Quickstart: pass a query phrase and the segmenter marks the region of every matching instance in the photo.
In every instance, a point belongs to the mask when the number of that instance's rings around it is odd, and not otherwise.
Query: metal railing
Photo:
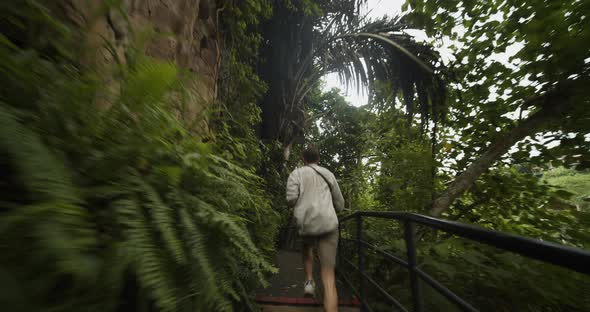
[[[360,211],[347,216],[340,220],[341,226],[345,221],[356,220],[356,239],[348,239],[340,237],[341,241],[350,241],[356,243],[356,252],[358,256],[357,266],[348,259],[340,257],[340,261],[346,263],[359,273],[360,284],[356,288],[345,275],[340,274],[344,281],[349,285],[360,301],[362,311],[373,311],[367,302],[366,291],[366,283],[369,282],[373,286],[394,306],[400,311],[408,311],[405,307],[372,278],[367,273],[365,269],[366,265],[365,248],[369,248],[380,254],[390,261],[399,264],[409,270],[410,283],[413,311],[420,312],[424,311],[423,298],[419,281],[424,281],[437,291],[464,311],[479,311],[476,308],[417,267],[415,225],[419,224],[501,249],[513,252],[527,257],[556,265],[585,274],[590,276],[590,252],[585,250],[506,233],[495,231],[472,225],[429,217],[412,213],[397,212]],[[407,261],[363,240],[363,217],[369,217],[385,219],[393,219],[404,223],[404,237],[406,245]]]

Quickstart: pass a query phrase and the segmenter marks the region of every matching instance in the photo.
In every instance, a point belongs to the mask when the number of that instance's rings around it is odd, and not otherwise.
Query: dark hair
[[[302,153],[303,158],[306,164],[307,163],[317,163],[319,160],[319,153],[317,147],[314,145],[308,145],[304,150]]]

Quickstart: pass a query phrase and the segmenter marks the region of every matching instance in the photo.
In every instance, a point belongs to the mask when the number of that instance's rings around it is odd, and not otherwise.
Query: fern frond
[[[170,263],[165,258],[160,247],[155,243],[151,227],[149,226],[148,213],[142,210],[141,206],[134,199],[120,199],[113,203],[113,206],[120,211],[120,222],[127,226],[126,232],[128,237],[125,247],[130,253],[137,271],[137,275],[142,285],[148,289],[153,295],[155,300],[159,307],[166,311],[174,311],[178,299],[176,282],[171,271]]]
[[[184,264],[187,262],[187,258],[185,254],[180,241],[180,237],[176,234],[174,230],[176,223],[172,215],[173,213],[173,209],[162,201],[159,195],[149,184],[138,178],[135,181],[141,193],[142,199],[142,205],[150,212],[152,219],[152,224],[158,229],[165,244],[165,247],[169,249],[175,261],[176,261],[180,264]]]
[[[210,261],[208,258],[209,253],[206,252],[206,241],[202,233],[197,228],[195,224],[191,221],[192,219],[185,209],[181,209],[180,212],[184,227],[190,235],[189,242],[191,249],[192,260],[198,265],[199,272],[197,276],[200,285],[200,289],[205,298],[210,298],[211,302],[202,302],[205,304],[219,306],[224,305],[226,300],[221,293],[219,286],[216,282],[216,274]]]
[[[150,61],[148,57],[141,57],[135,65],[129,72],[125,84],[122,88],[121,101],[124,105],[128,106],[131,111],[141,112],[154,106],[153,103],[162,103],[165,96],[169,95],[171,88],[178,83],[178,74],[177,67],[170,63],[156,62]]]
[[[9,35],[1,34],[0,39],[0,75],[4,83],[0,89],[0,169],[5,170],[7,183],[2,184],[0,236],[0,285],[15,284],[14,289],[30,302],[29,311],[113,311],[121,308],[122,301],[138,307],[154,304],[162,311],[233,311],[237,301],[252,307],[249,291],[261,283],[272,268],[261,252],[270,250],[276,225],[260,179],[252,168],[246,168],[217,155],[212,146],[195,139],[173,109],[180,98],[193,98],[178,68],[173,64],[160,62],[146,56],[141,49],[134,49],[117,68],[91,68],[70,61],[77,51],[68,46],[60,46],[57,37],[40,43],[40,47],[52,46],[51,55],[32,44],[25,50]],[[54,31],[60,39],[69,36],[71,30],[52,16],[40,1],[32,0],[18,6],[18,10],[30,5],[35,14],[27,17],[25,10],[0,15],[9,17],[10,22],[38,18],[33,24],[61,28]],[[17,306],[20,299],[16,295],[6,309]],[[252,237],[263,242],[260,249],[252,242]]]
[[[267,262],[259,253],[258,249],[251,240],[249,234],[246,229],[237,225],[235,216],[231,216],[223,212],[215,211],[211,205],[194,197],[191,201],[197,205],[198,211],[193,212],[193,216],[205,224],[218,229],[231,244],[237,250],[241,260],[248,264],[257,275],[260,280],[264,282],[264,272],[276,273],[277,269]]]
[[[34,132],[26,128],[11,114],[2,106],[0,106],[0,149],[8,153],[10,164],[16,168],[14,171],[19,182],[23,185],[27,186],[27,192],[31,201],[42,200],[57,200],[72,203],[79,203],[80,199],[69,179],[68,175],[63,163],[57,159],[43,144]]]

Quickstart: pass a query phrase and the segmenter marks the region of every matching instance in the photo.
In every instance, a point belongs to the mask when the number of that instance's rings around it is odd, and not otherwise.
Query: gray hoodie
[[[286,191],[286,197],[290,206],[295,206],[294,211],[294,216],[297,222],[300,235],[319,235],[330,232],[337,229],[338,225],[338,220],[336,214],[344,209],[344,199],[340,190],[334,174],[327,169],[315,164],[311,164],[294,170],[290,175],[288,179]],[[330,184],[333,194],[330,191],[330,187],[322,177],[313,169],[308,166],[312,166],[321,173]]]

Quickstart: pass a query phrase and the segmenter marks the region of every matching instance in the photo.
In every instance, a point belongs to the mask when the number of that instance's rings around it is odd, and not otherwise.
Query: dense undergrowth
[[[156,60],[144,55],[140,39],[130,48],[125,61],[97,66],[80,63],[72,30],[38,2],[28,1],[2,10],[3,17],[17,31],[0,36],[0,155],[2,175],[0,219],[0,283],[3,289],[0,299],[4,308],[13,311],[220,311],[256,309],[251,301],[252,290],[264,283],[265,274],[276,270],[266,261],[274,248],[276,218],[254,168],[231,160],[219,141],[202,142],[188,130],[175,106],[195,104],[186,101],[198,98],[187,86],[193,78],[172,64]]]
[[[405,211],[427,214],[432,191],[444,187],[442,181],[449,178],[441,169],[433,180],[431,173],[433,162],[439,168],[444,166],[432,159],[429,148],[429,139],[420,135],[419,125],[407,126],[398,108],[380,109],[373,105],[352,107],[333,89],[320,97],[314,110],[322,130],[317,129],[309,134],[317,142],[323,152],[324,164],[339,175],[342,188],[348,202],[352,202],[355,210]],[[521,256],[424,227],[418,227],[418,264],[421,269],[481,311],[587,311],[590,304],[587,296],[590,277],[576,272]],[[507,163],[490,169],[458,200],[444,218],[472,224],[499,231],[575,247],[588,249],[590,242],[590,216],[581,199],[588,191],[580,187],[588,183],[588,172],[562,169],[551,170]],[[366,248],[366,266],[368,274],[406,307],[412,306],[409,275],[407,269],[394,263],[379,253]],[[394,220],[363,219],[363,239],[403,259],[406,255],[403,225]],[[460,311],[455,305],[423,282],[425,311]],[[374,311],[391,311],[391,304],[376,288],[369,285],[366,291]],[[341,252],[344,259],[357,263],[356,246],[349,241],[343,241]],[[343,260],[341,269],[359,285],[358,274]],[[349,221],[343,228],[343,235],[354,238],[356,234],[355,223]]]
[[[1,20],[0,51],[0,184],[0,304],[10,311],[205,311],[256,310],[251,300],[252,291],[264,283],[265,274],[274,271],[267,261],[274,250],[279,225],[287,226],[290,217],[283,198],[286,173],[296,165],[300,145],[295,144],[287,162],[282,144],[261,140],[261,99],[270,86],[258,76],[259,48],[265,41],[259,27],[272,13],[273,0],[220,1],[220,41],[223,45],[217,101],[208,119],[211,131],[199,138],[184,122],[183,108],[200,100],[190,87],[199,80],[174,65],[145,56],[142,45],[148,37],[137,30],[125,59],[98,66],[82,61],[81,33],[60,21],[38,1],[30,0],[13,6],[0,4]],[[395,105],[396,94],[386,101],[375,97],[369,107],[352,107],[335,91],[323,92],[315,85],[306,104],[306,138],[321,147],[322,164],[337,174],[349,209],[398,210],[425,213],[434,196],[469,163],[456,154],[470,151],[469,141],[479,150],[487,141],[481,138],[482,130],[462,134],[454,144],[449,129],[457,133],[474,108],[459,106],[455,118],[430,137],[423,132],[426,127]],[[418,255],[421,268],[483,311],[578,311],[588,307],[588,277],[454,237],[421,229]],[[525,170],[529,155],[513,155],[516,163],[499,163],[480,177],[443,217],[493,229],[588,249],[590,220],[584,189],[588,173],[545,173],[545,178]],[[407,272],[374,253],[367,253],[367,266],[373,277],[401,302],[411,305]],[[401,226],[373,220],[365,222],[365,239],[403,257],[405,248]],[[449,302],[424,285],[427,311],[454,311]],[[376,311],[391,311],[375,289],[367,290]],[[314,2],[302,1],[303,9]],[[343,249],[348,260],[357,261]],[[353,228],[343,232],[354,236]]]

